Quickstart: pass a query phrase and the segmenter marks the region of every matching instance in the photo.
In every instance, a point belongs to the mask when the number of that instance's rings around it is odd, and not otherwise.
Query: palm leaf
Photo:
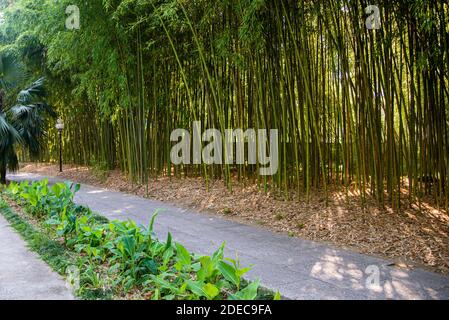
[[[2,125],[4,132],[13,132],[15,137],[14,141],[8,138],[9,136],[2,133],[3,145],[4,151],[9,146],[13,145],[18,142],[22,144],[29,150],[31,157],[35,157],[39,155],[43,145],[42,141],[46,134],[47,120],[56,116],[56,113],[46,103],[40,102],[33,102],[39,97],[45,94],[43,85],[44,79],[40,78],[27,88],[21,91],[18,96],[18,104],[8,109],[2,120]]]
[[[37,156],[42,148],[42,139],[46,134],[43,128],[45,123],[45,118],[43,114],[39,112],[39,108],[34,105],[19,105],[13,107],[8,111],[10,115],[11,120],[22,140],[22,143],[29,149],[31,156]]]
[[[0,55],[0,88],[6,90],[10,89],[15,86],[26,78],[26,74],[21,66],[15,59],[15,58],[9,55]]]
[[[44,83],[45,78],[40,78],[33,83],[27,88],[19,92],[18,97],[17,99],[20,104],[27,104],[31,103],[34,99],[39,98],[41,98],[45,96]]]
[[[8,122],[4,113],[0,113],[0,151],[5,152],[9,145],[12,145],[16,143],[21,141],[21,139],[20,135],[13,125],[12,125]]]

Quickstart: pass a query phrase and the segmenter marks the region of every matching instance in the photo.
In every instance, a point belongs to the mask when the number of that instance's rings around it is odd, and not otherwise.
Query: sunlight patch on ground
[[[95,190],[87,192],[89,194],[97,194],[104,193],[107,191],[105,190]]]

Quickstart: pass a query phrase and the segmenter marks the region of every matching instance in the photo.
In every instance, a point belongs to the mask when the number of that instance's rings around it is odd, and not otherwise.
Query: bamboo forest
[[[242,221],[285,234],[287,239],[295,237],[357,247],[362,253],[405,258],[436,268],[441,277],[449,274],[449,216],[449,6],[446,0],[137,0],[1,0],[0,5],[0,161],[6,204],[18,203],[39,219],[51,212],[50,203],[64,204],[69,212],[80,185],[59,185],[50,191],[51,180],[25,186],[9,176],[30,163],[61,165],[60,169],[85,168],[96,173],[120,172],[128,189],[119,189],[117,181],[110,184],[116,192],[142,190],[139,196],[175,203],[170,193],[183,192],[186,206],[217,210],[225,221]],[[143,259],[140,269],[123,265],[122,284],[107,297],[130,299],[129,292],[156,299],[260,299],[301,298],[296,291],[290,293],[275,285],[264,288],[250,278],[241,283],[239,265],[217,260],[217,276],[209,278],[189,264],[205,265],[205,259],[194,260],[180,243],[172,244],[170,235],[164,253],[154,246],[154,260]],[[107,246],[92,252],[93,241],[84,243],[64,215],[49,221],[68,244],[90,257],[98,255],[98,264],[123,251],[109,251]],[[340,213],[333,205],[336,194],[360,216],[339,227],[339,236],[323,232],[327,220],[318,217],[320,211]],[[177,278],[158,278],[157,265],[167,272],[173,268],[166,258],[176,261]],[[165,222],[162,212],[136,240],[136,246],[151,233],[155,221]],[[385,228],[370,219],[381,219],[392,226],[384,235],[369,236]],[[118,225],[99,242],[120,239]],[[41,206],[32,193],[44,189],[47,200]],[[233,205],[232,196],[250,189],[252,193]],[[412,249],[413,228],[420,228],[419,245]],[[86,226],[99,228],[99,222],[86,213]],[[83,286],[81,298],[92,297],[92,284]],[[309,208],[307,219],[295,212],[296,208]],[[435,212],[424,222],[418,212]],[[207,191],[196,197],[196,184]],[[219,249],[209,262],[224,254]],[[230,276],[226,273],[231,266],[237,275]],[[397,229],[402,240],[393,239]],[[150,278],[143,270],[147,267],[152,273]],[[230,203],[217,208],[219,201]],[[166,184],[165,191],[153,195]],[[94,211],[102,210],[87,202]],[[85,270],[98,270],[90,264]],[[370,247],[370,240],[379,247]],[[77,182],[95,184],[90,180]]]

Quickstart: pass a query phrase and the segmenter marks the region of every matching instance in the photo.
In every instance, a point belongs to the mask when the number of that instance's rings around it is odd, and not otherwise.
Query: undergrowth
[[[153,228],[157,214],[156,212],[147,227],[139,226],[134,221],[111,221],[92,212],[89,208],[76,205],[73,201],[74,194],[80,189],[80,185],[58,183],[50,187],[48,181],[34,182],[12,183],[3,193],[3,197],[18,204],[23,210],[23,214],[17,214],[10,209],[6,201],[1,200],[1,212],[29,244],[30,248],[38,253],[58,274],[65,275],[70,268],[78,270],[79,278],[76,294],[83,299],[164,299],[168,300],[227,299],[247,300],[262,299],[279,299],[280,295],[260,287],[259,281],[246,281],[243,277],[251,268],[241,266],[238,260],[223,257],[224,244],[209,257],[190,253],[181,243],[173,242],[170,232],[165,242],[160,241],[154,236]],[[32,221],[38,221],[38,228],[28,222]]]

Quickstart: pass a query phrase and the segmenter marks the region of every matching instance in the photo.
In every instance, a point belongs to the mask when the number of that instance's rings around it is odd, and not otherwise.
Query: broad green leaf
[[[244,268],[238,269],[236,271],[236,275],[241,278],[241,277],[252,269],[252,267],[248,267]]]
[[[47,196],[48,194],[48,188],[45,184],[45,187],[44,185],[40,191],[43,196]]]
[[[173,255],[174,254],[173,249],[174,248],[170,247],[168,249],[164,251],[163,256],[163,264],[166,265],[168,264]]]
[[[164,279],[162,278],[166,275],[161,274],[163,275],[151,275],[151,279],[158,285],[162,288],[165,288],[170,290],[174,292],[178,292],[178,289],[173,285],[171,283]]]
[[[74,194],[78,192],[80,190],[81,186],[80,184],[75,184],[74,187],[74,191],[73,192]]]
[[[152,259],[146,258],[148,259],[143,260],[142,265],[151,273],[156,275],[158,270],[158,266],[157,262],[153,259]]]
[[[158,289],[156,289],[154,293],[154,294],[151,299],[154,300],[159,300],[160,298],[160,290]]]
[[[180,293],[184,293],[186,290],[188,285],[189,284],[185,283],[180,287],[179,291]]]
[[[30,198],[30,194],[25,192],[22,192],[20,195],[20,197],[26,200],[28,200]]]
[[[135,252],[136,240],[134,236],[124,236],[122,239],[124,247],[124,248],[129,256],[132,256],[134,253]]]
[[[195,272],[199,272],[199,271],[201,268],[201,264],[202,263],[198,262],[191,265],[191,270]]]
[[[184,265],[190,265],[191,263],[191,256],[187,249],[179,243],[176,243],[176,247],[177,257],[178,261],[182,263]]]
[[[51,189],[54,195],[58,198],[60,197],[62,189],[61,184],[58,183],[54,184],[51,188]]]
[[[218,288],[214,285],[210,283],[205,284],[200,281],[196,281],[188,280],[187,283],[187,288],[191,291],[196,295],[200,297],[205,297],[210,300],[214,299],[219,293],[219,292]]]
[[[209,278],[213,273],[215,269],[211,259],[209,256],[204,256],[199,259],[201,264],[201,267],[197,273],[198,280],[202,280],[203,281]]]
[[[172,247],[172,236],[170,232],[169,232],[167,236],[167,242],[166,240],[165,250],[167,250]]]
[[[19,185],[17,183],[13,182],[10,182],[12,183],[8,186],[8,190],[12,195],[16,195],[19,191]]]
[[[218,262],[218,268],[221,273],[225,279],[229,281],[238,287],[240,284],[240,279],[236,273],[236,269],[234,267],[223,261]]]
[[[234,294],[230,296],[230,299],[237,300],[254,300],[257,296],[258,289],[260,284],[258,280],[249,284],[248,286]]]
[[[203,286],[203,289],[206,294],[208,299],[214,299],[219,293],[219,289],[214,285],[210,283],[208,283]]]
[[[219,249],[215,252],[214,252],[212,256],[212,261],[213,259],[214,263],[218,263],[219,261],[223,259],[224,251],[224,249],[226,242],[223,242]]]
[[[154,224],[156,219],[158,215],[158,211],[156,211],[153,215],[151,220],[149,226],[148,230],[151,232],[153,232],[154,228]]]

